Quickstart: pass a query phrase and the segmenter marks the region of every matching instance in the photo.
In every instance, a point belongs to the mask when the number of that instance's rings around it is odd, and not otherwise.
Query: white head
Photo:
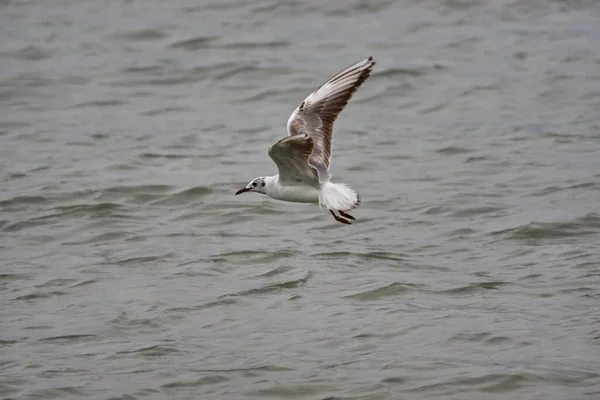
[[[246,192],[250,192],[265,193],[266,179],[266,177],[258,177],[254,179],[244,188],[239,190],[234,194],[238,195]]]

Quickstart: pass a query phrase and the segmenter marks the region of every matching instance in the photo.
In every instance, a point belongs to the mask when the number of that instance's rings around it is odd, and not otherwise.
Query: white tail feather
[[[344,184],[339,184],[327,182],[322,186],[319,198],[320,205],[324,206],[332,210],[350,211],[360,207],[360,198],[357,192]]]

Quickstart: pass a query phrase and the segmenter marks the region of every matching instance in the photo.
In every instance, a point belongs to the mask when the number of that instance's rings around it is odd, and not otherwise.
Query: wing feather
[[[315,167],[309,164],[309,160],[313,151],[313,141],[309,135],[296,135],[294,136],[288,136],[278,141],[270,147],[268,153],[278,167],[280,181],[285,185],[297,185],[302,183],[316,187],[320,187],[319,174]]]
[[[348,67],[332,77],[311,94],[297,107],[288,120],[287,128],[290,136],[301,135],[308,135],[314,141],[314,147],[309,161],[312,166],[316,167],[321,175],[321,181],[330,180],[329,166],[332,153],[333,127],[335,121],[355,92],[369,76],[375,63],[372,56]]]

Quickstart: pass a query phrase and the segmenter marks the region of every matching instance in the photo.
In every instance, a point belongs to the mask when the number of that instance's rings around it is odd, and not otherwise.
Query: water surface
[[[245,399],[591,399],[600,397],[600,120],[600,9],[596,1],[309,1],[49,1],[0,1],[0,266],[0,397],[8,399]],[[232,195],[254,177],[276,173],[267,146],[284,136],[288,115],[313,89],[342,68],[372,54],[377,67],[338,121],[332,168],[335,180],[359,189],[363,202],[353,226],[341,225],[315,206],[277,202],[261,195]]]

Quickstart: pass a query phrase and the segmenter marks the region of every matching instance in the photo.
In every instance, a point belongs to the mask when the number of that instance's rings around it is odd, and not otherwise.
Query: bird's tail
[[[324,206],[332,210],[350,211],[360,207],[360,197],[356,191],[344,184],[339,184],[327,182],[322,186],[319,198],[320,205]]]

